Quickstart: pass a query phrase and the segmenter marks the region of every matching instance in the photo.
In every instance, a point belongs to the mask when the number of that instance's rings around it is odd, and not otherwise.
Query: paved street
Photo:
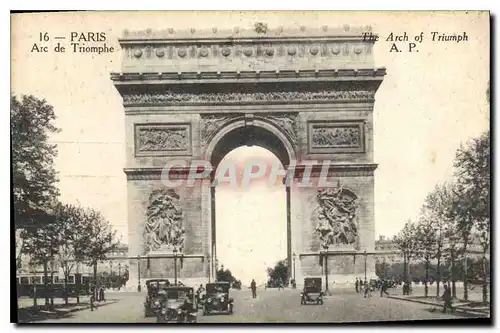
[[[250,289],[240,291],[231,291],[235,304],[233,315],[217,315],[203,316],[200,310],[198,320],[201,323],[226,322],[341,322],[349,321],[353,322],[387,320],[410,320],[460,318],[459,315],[444,314],[439,311],[431,312],[432,307],[427,305],[385,298],[381,298],[375,294],[371,298],[366,299],[350,290],[334,290],[333,295],[325,299],[324,305],[300,305],[300,292],[296,290],[259,290],[257,299],[252,299]],[[156,317],[144,318],[143,303],[145,295],[141,293],[109,293],[107,297],[118,301],[117,303],[106,305],[93,312],[87,310],[71,313],[62,318],[47,320],[42,322],[61,323],[77,322],[86,323],[101,323],[105,322],[118,323],[155,323]]]

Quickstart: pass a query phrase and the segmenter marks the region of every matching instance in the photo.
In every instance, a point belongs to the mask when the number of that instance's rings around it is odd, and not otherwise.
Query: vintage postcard
[[[16,272],[10,284],[16,287],[12,321],[21,323],[333,323],[432,320],[490,321],[490,15],[488,11],[394,12],[240,12],[56,12],[11,14],[11,105],[13,224]]]

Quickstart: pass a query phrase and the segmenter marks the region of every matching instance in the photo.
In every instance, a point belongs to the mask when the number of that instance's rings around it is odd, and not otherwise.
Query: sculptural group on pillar
[[[146,251],[151,251],[161,249],[169,249],[173,250],[175,248],[182,251],[184,244],[184,240],[185,230],[183,226],[183,214],[180,203],[178,194],[172,189],[158,189],[152,191],[149,197],[149,201],[144,231],[144,240]]]
[[[358,228],[356,221],[356,212],[358,205],[356,195],[350,191],[345,189],[341,186],[334,188],[319,189],[316,198],[318,204],[317,213],[318,222],[315,230],[319,235],[322,248],[327,249],[333,245],[351,245],[357,242]]]

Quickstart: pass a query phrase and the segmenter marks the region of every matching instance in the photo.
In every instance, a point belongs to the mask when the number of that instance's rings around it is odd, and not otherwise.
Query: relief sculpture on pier
[[[317,210],[317,216],[318,222],[315,229],[319,236],[322,248],[327,249],[332,245],[351,245],[356,242],[358,234],[358,228],[356,218],[356,211],[358,207],[357,198],[355,194],[350,191],[345,189],[341,186],[334,188],[319,189],[316,198],[318,205]]]
[[[185,230],[183,226],[183,214],[178,194],[173,189],[158,189],[152,191],[149,197],[149,202],[148,206],[144,231],[144,239],[146,250],[151,251],[161,249],[168,249],[172,250],[175,248],[182,251],[184,244],[184,240]]]

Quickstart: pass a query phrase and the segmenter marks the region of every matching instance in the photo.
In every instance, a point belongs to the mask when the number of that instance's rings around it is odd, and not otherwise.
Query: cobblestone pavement
[[[352,322],[388,320],[392,321],[403,320],[437,319],[462,318],[458,314],[444,314],[438,311],[432,311],[432,307],[422,304],[384,298],[380,298],[378,294],[366,299],[350,290],[335,290],[325,300],[323,305],[300,305],[300,290],[285,290],[281,291],[269,290],[258,290],[258,298],[252,299],[250,290],[230,291],[235,303],[233,315],[214,315],[204,316],[199,312],[198,322],[202,323],[223,322],[246,322],[250,323],[269,322]],[[145,318],[143,309],[144,293],[117,293],[107,296],[118,300],[117,303],[104,306],[94,311],[86,310],[71,313],[62,318],[42,320],[49,323],[155,323],[156,317]]]

